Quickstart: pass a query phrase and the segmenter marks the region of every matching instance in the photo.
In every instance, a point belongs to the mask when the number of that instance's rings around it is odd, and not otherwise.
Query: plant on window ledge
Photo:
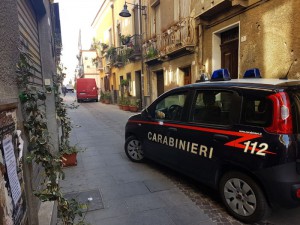
[[[146,51],[145,58],[148,59],[152,58],[158,55],[158,53],[157,49],[153,47],[148,47],[150,48]]]
[[[76,215],[83,217],[83,211],[87,205],[79,203],[73,199],[69,200],[63,197],[58,181],[58,179],[64,179],[64,174],[62,170],[62,162],[60,154],[56,152],[52,145],[49,144],[49,138],[46,116],[44,110],[44,106],[43,101],[45,101],[46,97],[44,90],[39,90],[32,85],[31,80],[36,69],[33,65],[32,57],[28,54],[20,52],[20,59],[16,66],[17,81],[20,92],[19,96],[22,108],[22,112],[24,120],[24,129],[28,139],[28,151],[29,153],[26,158],[29,163],[34,162],[42,166],[46,177],[43,180],[41,184],[41,189],[34,191],[34,195],[38,197],[42,202],[49,201],[57,201],[58,215],[63,225],[70,225],[74,224]],[[64,138],[68,137],[70,130],[70,126],[64,129],[65,134]],[[84,224],[83,219],[78,222],[78,224]],[[56,95],[58,92],[58,88],[54,87]]]

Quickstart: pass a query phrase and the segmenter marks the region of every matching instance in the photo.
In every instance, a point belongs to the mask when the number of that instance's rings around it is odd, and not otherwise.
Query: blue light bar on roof
[[[215,70],[212,75],[211,77],[211,81],[220,81],[231,80],[231,78],[228,70],[226,69],[218,69],[220,70]]]
[[[258,68],[251,68],[253,69],[249,69],[245,71],[243,78],[261,78],[260,72]]]

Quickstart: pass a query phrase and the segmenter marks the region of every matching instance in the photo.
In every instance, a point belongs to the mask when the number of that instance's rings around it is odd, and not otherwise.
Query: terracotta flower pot
[[[129,110],[129,105],[123,105],[123,110],[125,111],[129,111],[130,109]]]
[[[70,154],[63,154],[62,161],[63,167],[74,166],[78,165],[77,164],[77,153],[74,153]]]
[[[138,111],[138,107],[136,106],[129,106],[131,112],[137,112]]]

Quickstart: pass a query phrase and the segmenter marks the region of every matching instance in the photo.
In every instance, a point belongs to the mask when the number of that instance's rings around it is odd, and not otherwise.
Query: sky
[[[91,25],[96,15],[102,4],[103,0],[55,0],[55,2],[59,3],[60,17],[62,37],[62,43],[63,47],[61,59],[62,65],[68,69],[65,70],[66,76],[64,83],[65,84],[69,83],[70,80],[74,81],[75,70],[78,63],[76,56],[79,52],[78,47],[78,43],[79,31],[81,28],[82,49],[89,49],[91,43],[94,35],[92,30]]]

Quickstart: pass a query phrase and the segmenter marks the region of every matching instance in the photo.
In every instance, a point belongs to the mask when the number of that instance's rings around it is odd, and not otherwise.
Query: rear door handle
[[[229,140],[229,137],[225,135],[215,134],[213,136],[213,140],[216,141],[220,141],[225,142]]]

